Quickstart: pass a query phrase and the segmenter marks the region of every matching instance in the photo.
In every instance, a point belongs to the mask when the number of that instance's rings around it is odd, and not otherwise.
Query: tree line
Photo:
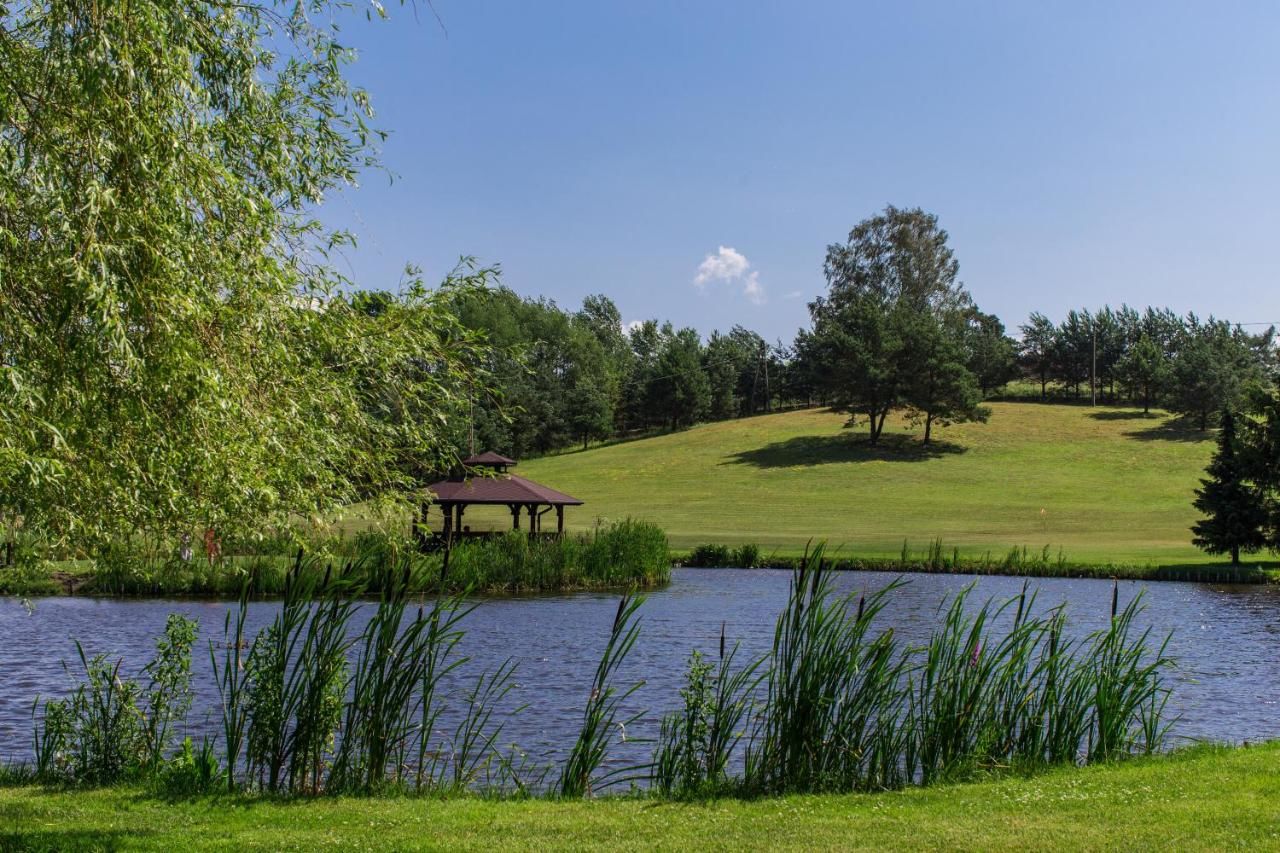
[[[1071,310],[1058,325],[1036,312],[1020,327],[1019,358],[1025,376],[1039,386],[1040,398],[1097,396],[1103,402],[1141,405],[1145,413],[1158,406],[1194,419],[1203,431],[1224,408],[1240,408],[1251,389],[1270,385],[1277,369],[1274,328],[1253,335],[1238,325],[1210,317],[1204,320],[1192,313],[1181,317],[1168,309],[1147,308],[1142,312],[1123,304],[1119,309]]]
[[[676,429],[706,420],[744,416],[795,404],[800,393],[793,385],[787,350],[740,326],[712,334],[706,342],[695,329],[651,319],[625,327],[617,305],[606,295],[589,295],[577,310],[564,310],[548,299],[522,297],[506,287],[460,292],[452,305],[463,327],[483,335],[489,347],[485,369],[493,381],[490,391],[470,401],[470,416],[456,426],[455,439],[460,448],[494,448],[518,457],[655,429]]]
[[[697,331],[652,319],[625,327],[616,304],[605,295],[588,296],[578,310],[566,310],[547,299],[523,298],[506,288],[467,292],[453,303],[461,324],[483,336],[492,347],[487,372],[495,379],[493,392],[473,401],[459,447],[493,447],[518,456],[634,434],[768,412],[791,406],[828,405],[866,425],[870,442],[878,442],[889,414],[901,414],[931,442],[936,426],[988,418],[985,402],[1019,381],[1041,400],[1084,399],[1170,409],[1207,429],[1224,407],[1238,407],[1251,390],[1270,386],[1277,368],[1273,329],[1255,335],[1225,321],[1158,308],[1070,310],[1059,324],[1036,312],[1011,337],[999,317],[981,310],[959,279],[959,265],[936,216],[921,210],[890,207],[856,225],[845,241],[829,245],[823,267],[828,289],[809,305],[810,323],[788,345],[739,326],[703,339]]]

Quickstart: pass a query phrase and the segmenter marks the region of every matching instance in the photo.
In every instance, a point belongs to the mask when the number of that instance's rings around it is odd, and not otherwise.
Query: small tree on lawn
[[[1204,479],[1193,505],[1207,517],[1192,527],[1194,545],[1211,554],[1231,553],[1232,565],[1238,565],[1241,551],[1254,552],[1266,545],[1264,530],[1266,515],[1260,495],[1246,480],[1246,466],[1238,447],[1234,417],[1229,410],[1223,410],[1218,448],[1207,469],[1208,478]]]

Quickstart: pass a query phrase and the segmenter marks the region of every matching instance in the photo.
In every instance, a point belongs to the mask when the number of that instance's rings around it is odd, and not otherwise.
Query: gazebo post
[[[512,529],[516,531],[520,530],[520,508],[518,504],[512,504],[509,508],[512,514],[513,525]]]
[[[535,513],[536,504],[528,504],[527,509],[529,517],[529,532],[532,537],[537,531],[537,517]]]
[[[442,535],[447,542],[452,531],[453,508],[452,505],[442,505],[443,522]]]
[[[465,504],[459,503],[455,505],[457,518],[456,519],[455,530],[460,536],[464,528],[463,527],[463,516],[465,508]]]
[[[562,504],[556,506],[557,522],[557,535],[563,535],[564,531],[564,507]]]

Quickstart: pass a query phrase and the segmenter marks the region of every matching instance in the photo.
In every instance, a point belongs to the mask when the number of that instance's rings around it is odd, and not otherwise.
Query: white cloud
[[[802,290],[793,290],[784,294],[782,298],[789,301],[802,298],[803,294]]]
[[[641,320],[633,320],[628,322],[625,321],[620,324],[624,334],[629,334],[636,329],[642,326],[645,321]]]
[[[698,267],[693,283],[702,291],[708,284],[714,282],[722,282],[730,284],[741,284],[745,296],[754,304],[763,304],[765,300],[765,291],[759,280],[759,272],[750,269],[751,265],[746,257],[735,249],[721,245],[715,254],[708,254]]]

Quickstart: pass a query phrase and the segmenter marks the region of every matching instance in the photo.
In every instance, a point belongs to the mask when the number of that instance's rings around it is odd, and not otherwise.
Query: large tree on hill
[[[334,25],[342,3],[305,3],[33,0],[0,4],[0,510],[25,516],[28,528],[77,542],[202,523],[251,527],[322,511],[382,490],[408,487],[398,461],[410,453],[427,462],[449,457],[447,416],[468,397],[474,339],[454,324],[440,297],[417,284],[379,313],[352,308],[324,254],[349,238],[321,229],[314,208],[375,160],[367,97],[342,76],[353,53],[339,43]],[[476,271],[461,275],[472,284],[486,276]]]
[[[810,304],[813,331],[797,342],[798,351],[822,386],[833,407],[867,423],[872,444],[880,439],[888,413],[903,408],[922,413],[927,432],[944,409],[949,417],[968,417],[975,411],[968,403],[968,388],[976,388],[964,343],[965,319],[974,309],[968,294],[957,281],[958,265],[935,216],[920,210],[891,208],[856,225],[845,243],[829,246],[824,268],[830,292]]]
[[[981,405],[982,395],[977,380],[966,364],[966,354],[962,347],[965,337],[964,329],[954,327],[964,319],[956,313],[938,318],[929,313],[917,312],[903,316],[903,398],[911,423],[924,425],[923,443],[930,444],[934,423],[946,426],[956,423],[987,420],[991,411]]]
[[[1267,519],[1261,494],[1248,480],[1248,466],[1239,446],[1234,416],[1228,408],[1222,412],[1217,450],[1207,469],[1207,476],[1203,481],[1193,505],[1207,517],[1193,525],[1193,544],[1211,554],[1229,553],[1233,564],[1240,564],[1240,552],[1253,553],[1268,544],[1264,529]]]

